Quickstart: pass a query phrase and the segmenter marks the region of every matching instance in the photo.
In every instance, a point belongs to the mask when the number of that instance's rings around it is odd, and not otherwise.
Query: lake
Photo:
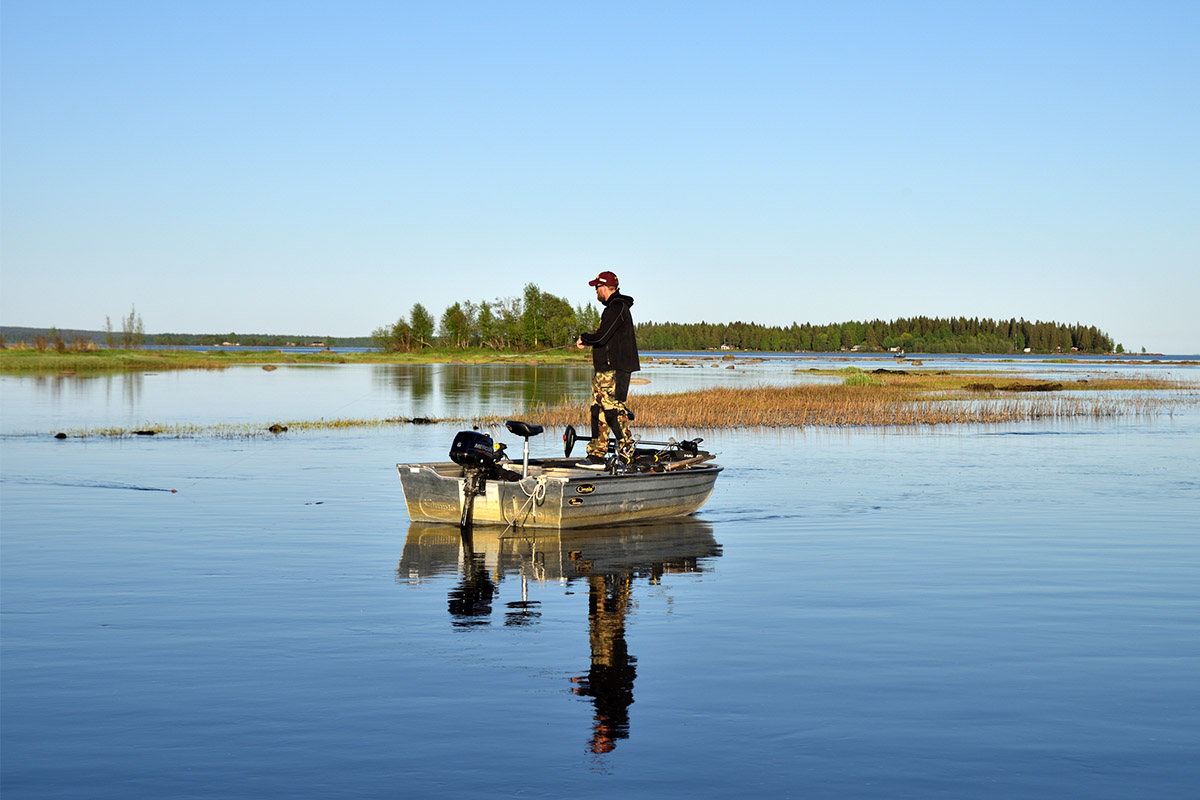
[[[1200,778],[1200,409],[1193,403],[1154,416],[925,429],[744,430],[700,432],[725,469],[708,504],[692,519],[569,534],[512,535],[409,524],[394,464],[444,458],[459,424],[407,425],[266,435],[52,439],[53,432],[124,426],[475,415],[574,396],[584,403],[587,368],[470,365],[279,367],[90,376],[0,376],[0,789],[6,798],[656,796],[1110,798],[1194,798]],[[806,370],[842,360],[747,359],[680,364],[650,361],[637,392],[827,380]],[[1158,362],[987,362],[987,367],[1057,376],[1149,372],[1200,381],[1191,357]],[[557,431],[532,440],[533,456],[562,454]]]

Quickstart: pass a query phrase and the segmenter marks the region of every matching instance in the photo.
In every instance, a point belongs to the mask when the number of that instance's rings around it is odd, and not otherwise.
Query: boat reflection
[[[448,595],[448,609],[453,626],[467,628],[491,624],[494,606],[500,602],[501,585],[510,579],[519,585],[520,597],[505,603],[504,626],[517,627],[538,625],[540,603],[529,596],[530,584],[560,584],[569,592],[579,583],[587,583],[590,663],[587,673],[571,678],[573,695],[590,698],[594,710],[590,744],[593,753],[611,752],[619,739],[627,738],[637,659],[629,653],[625,632],[635,582],[644,579],[653,586],[666,574],[705,572],[707,561],[722,555],[709,524],[688,517],[600,529],[504,532],[500,528],[464,530],[444,525],[412,523],[396,573],[399,582],[415,582],[458,574],[458,580]]]

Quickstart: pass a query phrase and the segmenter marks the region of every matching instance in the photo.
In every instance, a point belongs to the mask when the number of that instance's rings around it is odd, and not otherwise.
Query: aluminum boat
[[[713,455],[699,447],[700,439],[660,442],[638,441],[633,462],[624,464],[611,455],[602,470],[582,468],[569,456],[576,437],[570,425],[564,434],[566,458],[529,459],[529,439],[542,433],[542,427],[519,421],[507,421],[507,430],[524,439],[524,457],[519,463],[509,460],[502,445],[493,444],[490,436],[476,431],[460,431],[452,445],[449,461],[396,464],[411,522],[560,529],[631,523],[644,520],[687,516],[698,510],[709,498],[722,467],[712,462]]]

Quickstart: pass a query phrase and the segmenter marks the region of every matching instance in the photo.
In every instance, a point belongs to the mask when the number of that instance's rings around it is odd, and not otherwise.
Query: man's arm
[[[587,345],[597,346],[606,344],[623,322],[630,320],[627,304],[618,302],[609,305],[602,314],[600,326],[595,333],[580,333],[579,341]],[[617,308],[613,308],[614,304]]]

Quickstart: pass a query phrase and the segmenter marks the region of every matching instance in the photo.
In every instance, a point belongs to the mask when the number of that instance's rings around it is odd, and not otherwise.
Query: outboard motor
[[[465,467],[482,467],[489,468],[494,466],[498,459],[492,436],[475,431],[461,431],[456,435],[449,453],[451,460],[455,463]]]
[[[471,523],[471,514],[475,497],[484,493],[485,481],[489,472],[494,472],[497,465],[497,453],[491,436],[475,431],[461,431],[455,437],[449,454],[452,461],[462,466],[464,471],[464,499],[460,527],[464,529]]]

